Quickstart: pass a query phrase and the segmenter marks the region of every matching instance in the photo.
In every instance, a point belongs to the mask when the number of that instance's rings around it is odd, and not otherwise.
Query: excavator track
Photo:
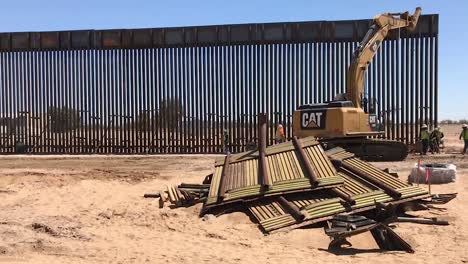
[[[322,139],[319,140],[322,145],[326,150],[336,147],[342,147],[348,151],[353,153],[360,158],[367,161],[400,161],[405,159],[408,154],[408,150],[407,146],[403,143],[398,141],[379,139],[374,139],[364,138],[358,137],[360,138],[344,138]]]

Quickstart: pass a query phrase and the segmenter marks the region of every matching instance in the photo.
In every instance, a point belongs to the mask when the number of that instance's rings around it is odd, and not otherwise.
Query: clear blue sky
[[[439,117],[455,119],[468,118],[468,53],[465,49],[468,45],[467,23],[465,18],[468,7],[468,0],[443,1],[435,0],[430,1],[398,0],[389,1],[353,0],[291,1],[266,0],[262,1],[254,0],[217,1],[213,0],[195,0],[187,1],[167,0],[163,1],[149,0],[78,0],[72,1],[60,0],[10,0],[2,1],[0,17],[0,32],[66,30],[83,29],[137,28],[226,24],[315,20],[338,20],[370,18],[379,13],[390,12],[413,11],[416,6],[421,6],[424,14],[435,13],[440,14],[439,67]]]

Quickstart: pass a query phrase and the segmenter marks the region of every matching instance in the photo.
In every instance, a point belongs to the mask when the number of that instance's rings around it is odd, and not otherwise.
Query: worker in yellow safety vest
[[[465,123],[462,127],[462,131],[459,137],[459,139],[465,140],[464,141],[464,148],[462,154],[466,154],[466,153],[468,146],[468,127]]]
[[[440,153],[440,145],[442,144],[442,140],[444,137],[444,133],[442,132],[440,127],[438,126],[437,128],[433,130],[430,134],[431,150],[432,153]]]
[[[422,148],[421,155],[426,155],[429,147],[430,135],[429,131],[428,133],[428,128],[426,124],[424,124],[421,126],[420,137]]]
[[[284,129],[282,125],[283,124],[279,124],[277,127],[276,136],[275,134],[276,143],[278,144],[282,143],[286,141],[286,138],[284,133]]]

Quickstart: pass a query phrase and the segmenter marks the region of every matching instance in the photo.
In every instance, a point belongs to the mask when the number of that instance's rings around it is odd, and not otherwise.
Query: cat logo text
[[[323,129],[325,125],[325,111],[305,111],[301,113],[301,125],[302,129]]]

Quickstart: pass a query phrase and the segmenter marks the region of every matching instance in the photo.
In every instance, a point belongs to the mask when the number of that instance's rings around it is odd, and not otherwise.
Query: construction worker
[[[440,145],[442,142],[442,138],[444,137],[444,133],[442,132],[440,127],[438,127],[433,131],[432,131],[430,135],[431,145],[431,151],[432,153],[437,152],[435,153],[440,153]]]
[[[422,143],[422,148],[421,155],[426,155],[429,147],[430,135],[428,131],[428,128],[426,124],[423,124],[421,127],[420,135],[421,145]]]
[[[276,136],[275,134],[276,143],[279,144],[285,142],[286,140],[283,127],[282,124],[279,124],[277,127]]]
[[[468,127],[465,123],[462,127],[462,131],[459,137],[459,139],[463,139],[464,141],[464,148],[462,154],[466,154],[466,153],[468,146]]]

